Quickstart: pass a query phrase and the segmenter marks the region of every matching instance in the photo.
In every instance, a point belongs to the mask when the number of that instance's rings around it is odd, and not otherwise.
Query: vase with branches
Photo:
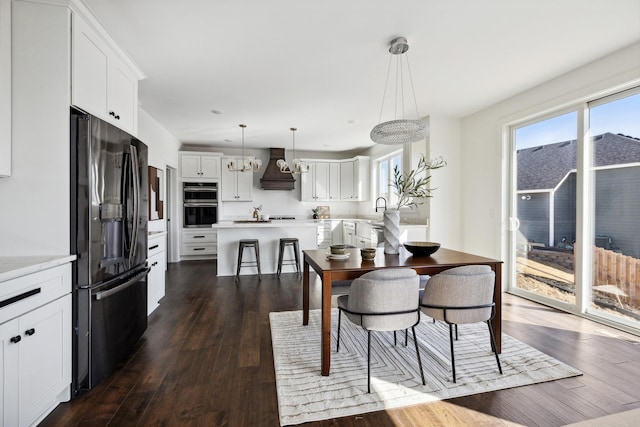
[[[446,166],[446,161],[441,157],[436,158],[428,161],[422,154],[416,168],[406,172],[401,173],[398,167],[394,165],[393,176],[391,182],[394,191],[398,198],[397,209],[386,210],[383,215],[384,231],[384,252],[387,254],[398,254],[400,245],[399,238],[399,209],[403,207],[413,208],[424,203],[426,199],[432,197],[433,190],[430,186],[431,176],[431,171]]]

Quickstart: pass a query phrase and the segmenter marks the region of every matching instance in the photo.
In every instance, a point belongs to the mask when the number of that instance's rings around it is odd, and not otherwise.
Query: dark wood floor
[[[107,380],[82,397],[61,405],[43,421],[42,426],[279,426],[272,350],[268,312],[301,309],[301,283],[294,274],[283,274],[279,281],[275,275],[264,275],[261,283],[254,277],[243,277],[237,286],[231,278],[216,278],[213,262],[192,261],[169,265],[166,295],[158,309],[150,316],[148,329],[133,353]],[[640,346],[638,339],[598,324],[545,307],[505,294],[503,312],[503,331],[583,371],[584,376],[433,403],[308,424],[316,426],[508,425],[515,423],[526,425],[557,426],[640,407]],[[320,288],[318,280],[312,285],[311,308],[319,308]]]

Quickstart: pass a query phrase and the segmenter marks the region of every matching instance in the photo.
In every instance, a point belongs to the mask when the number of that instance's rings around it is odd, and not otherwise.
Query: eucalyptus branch
[[[431,193],[433,189],[428,186],[431,179],[429,171],[439,169],[447,165],[446,161],[441,157],[427,161],[423,155],[420,156],[417,168],[405,173],[400,173],[398,167],[394,165],[392,184],[398,197],[398,209],[405,206],[412,207],[423,204],[426,198],[433,197]]]

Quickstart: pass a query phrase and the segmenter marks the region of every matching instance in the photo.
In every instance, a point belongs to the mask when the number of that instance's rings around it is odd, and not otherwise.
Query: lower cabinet
[[[61,402],[69,400],[71,380],[71,328],[71,293],[67,294],[0,324],[0,343],[2,350],[0,357],[0,373],[2,384],[0,391],[0,418],[4,426],[24,426],[37,424]],[[34,283],[30,289],[40,289],[44,294],[48,283]],[[35,297],[30,297],[7,306],[28,306],[28,298],[37,298],[37,293]],[[10,281],[2,283],[3,287],[12,285]]]
[[[165,282],[166,260],[166,233],[159,233],[161,234],[148,236],[148,258],[147,262],[150,269],[148,276],[148,298],[147,302],[148,314],[151,314],[159,305],[159,301],[165,296]]]
[[[216,258],[217,252],[217,230],[209,229],[183,229],[181,237],[181,258],[186,259],[211,259]]]

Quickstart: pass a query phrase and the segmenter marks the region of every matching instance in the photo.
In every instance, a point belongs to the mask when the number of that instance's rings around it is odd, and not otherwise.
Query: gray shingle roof
[[[517,162],[518,168],[517,185],[518,191],[537,190],[549,190],[555,188],[568,173],[576,168],[576,140],[572,140],[524,149],[517,151]],[[640,139],[620,134],[607,133],[595,136],[595,160],[596,166],[605,166],[640,162]]]

